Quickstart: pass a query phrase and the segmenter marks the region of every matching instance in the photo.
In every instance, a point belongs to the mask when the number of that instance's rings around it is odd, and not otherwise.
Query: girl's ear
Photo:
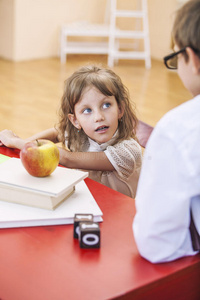
[[[122,103],[118,106],[118,119],[121,119],[123,117],[125,109],[125,105],[126,104]]]
[[[187,53],[189,58],[189,62],[191,63],[193,73],[196,75],[200,74],[200,60],[199,58],[195,53],[190,47],[187,47],[186,50]]]
[[[80,130],[81,128],[80,124],[79,123],[74,114],[68,114],[68,117],[70,121],[73,125],[75,127]]]

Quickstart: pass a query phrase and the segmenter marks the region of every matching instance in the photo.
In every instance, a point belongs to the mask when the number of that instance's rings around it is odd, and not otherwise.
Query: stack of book
[[[93,197],[87,187],[83,179],[87,177],[88,173],[86,172],[59,167],[49,176],[41,178],[31,176],[24,168],[20,159],[14,158],[7,159],[5,156],[2,162],[0,164],[0,228],[8,227],[31,226],[63,224],[68,224],[73,223],[73,218],[75,213],[92,213],[96,217],[96,221],[102,221],[102,213]]]

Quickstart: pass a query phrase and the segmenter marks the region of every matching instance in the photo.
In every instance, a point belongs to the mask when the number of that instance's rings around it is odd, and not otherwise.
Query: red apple
[[[59,152],[58,148],[53,142],[46,140],[35,140],[37,141],[32,141],[25,144],[20,153],[20,157],[23,165],[27,171],[27,172],[33,176],[40,177],[44,177],[50,175],[56,168],[59,162]]]

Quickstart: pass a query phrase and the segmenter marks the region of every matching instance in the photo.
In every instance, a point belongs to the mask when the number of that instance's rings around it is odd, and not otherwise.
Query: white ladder
[[[141,60],[141,59],[145,60],[145,64],[146,68],[151,68],[150,46],[149,35],[148,15],[147,6],[147,0],[137,0],[137,7],[140,1],[141,5],[140,9],[132,10],[117,10],[117,0],[111,0],[110,24],[109,45],[108,65],[111,67],[113,66],[115,61],[118,61],[118,59],[128,59]],[[135,45],[137,40],[143,40],[144,44],[142,50],[138,51],[134,48],[134,44],[132,41],[132,47],[131,51],[120,50],[120,46],[119,39],[131,39],[135,41]],[[118,18],[132,18],[136,20],[136,28],[133,30],[124,30],[117,28],[116,22]],[[138,30],[138,21],[141,20],[142,25],[140,30]],[[130,46],[131,45],[125,46],[125,48]]]
[[[147,0],[130,0],[137,4],[141,3],[140,11],[139,9],[133,11],[127,10],[117,10],[117,0],[107,0],[106,15],[106,19],[104,24],[92,24],[86,21],[82,21],[62,26],[61,30],[60,57],[61,63],[65,63],[67,54],[108,54],[108,66],[111,68],[118,59],[136,59],[145,60],[146,69],[151,67],[149,35],[147,7]],[[121,17],[140,19],[142,20],[142,29],[140,30],[137,28],[133,30],[124,30],[117,28],[116,19]],[[120,39],[142,40],[144,41],[144,51],[137,51],[134,49],[130,51],[124,51],[120,50]],[[94,37],[100,40],[93,42],[84,41],[83,38]],[[76,37],[78,41],[69,41],[69,37]],[[131,46],[134,46],[133,41]]]

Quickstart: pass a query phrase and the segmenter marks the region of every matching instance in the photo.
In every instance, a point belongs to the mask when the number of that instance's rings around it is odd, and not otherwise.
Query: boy
[[[172,32],[175,46],[174,49],[176,52],[164,58],[165,65],[169,68],[178,70],[178,74],[186,88],[191,92],[194,98],[169,112],[159,121],[152,134],[148,142],[145,154],[136,197],[136,215],[133,224],[133,230],[137,246],[141,255],[148,260],[155,263],[170,261],[185,256],[194,255],[200,251],[198,241],[200,233],[200,116],[200,0],[189,0],[177,13]],[[196,244],[192,242],[191,227],[196,230]]]

